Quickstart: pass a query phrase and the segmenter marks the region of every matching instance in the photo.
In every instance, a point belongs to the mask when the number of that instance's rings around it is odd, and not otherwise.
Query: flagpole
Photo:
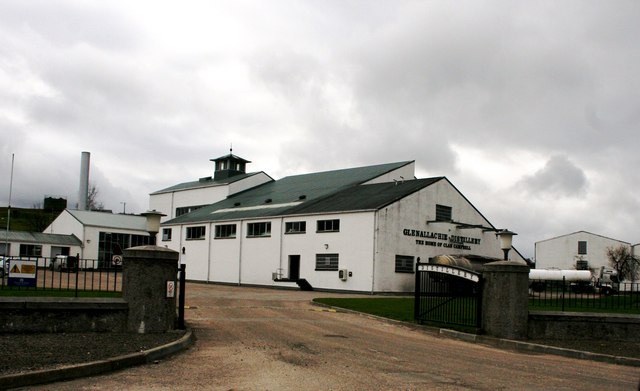
[[[6,227],[5,248],[5,257],[10,255],[9,252],[9,245],[8,243],[9,241],[8,236],[9,238],[10,218],[11,205],[12,193],[13,174],[14,168],[14,160],[15,154],[12,154],[11,172],[10,179],[9,194],[9,198],[7,212],[7,223]]]

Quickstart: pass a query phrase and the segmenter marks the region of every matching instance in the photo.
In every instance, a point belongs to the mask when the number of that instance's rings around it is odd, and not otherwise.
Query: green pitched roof
[[[150,193],[153,195],[191,189],[225,185],[230,184],[243,179],[259,174],[261,172],[252,173],[240,174],[229,177],[222,180],[216,180],[211,177],[207,177],[201,178],[197,181],[186,182],[171,186],[167,188]]]
[[[52,234],[36,232],[14,231],[9,231],[7,236],[7,231],[0,231],[0,241],[5,241],[8,237],[8,241],[15,242],[45,244],[71,246],[79,246],[83,243],[74,235]]]
[[[291,176],[253,188],[229,197],[223,201],[204,207],[185,215],[169,220],[164,224],[175,224],[265,217],[304,213],[313,213],[308,210],[314,204],[316,209],[328,208],[321,200],[356,186],[369,189],[384,188],[395,185],[386,183],[379,187],[375,185],[357,186],[392,171],[411,163],[410,161],[386,164]],[[405,181],[407,184],[414,181]],[[349,210],[354,210],[352,206]]]
[[[331,213],[348,211],[369,210],[376,210],[382,208],[399,200],[444,178],[445,177],[435,177],[433,178],[419,179],[404,181],[392,182],[355,186],[316,200],[293,207],[287,212],[294,214]]]
[[[92,226],[108,228],[137,230],[146,232],[146,220],[145,216],[124,214],[115,214],[107,212],[88,211],[68,209],[66,211],[81,223],[86,226]]]

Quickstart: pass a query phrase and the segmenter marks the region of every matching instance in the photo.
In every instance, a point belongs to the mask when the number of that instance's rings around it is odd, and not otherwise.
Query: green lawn
[[[382,297],[384,298],[317,298],[313,301],[328,305],[352,310],[401,321],[414,322],[414,298]]]

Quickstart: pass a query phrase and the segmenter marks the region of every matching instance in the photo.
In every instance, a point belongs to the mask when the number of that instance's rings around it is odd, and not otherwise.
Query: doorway
[[[300,275],[300,255],[289,255],[289,274],[288,278],[293,281],[297,281],[299,279]]]

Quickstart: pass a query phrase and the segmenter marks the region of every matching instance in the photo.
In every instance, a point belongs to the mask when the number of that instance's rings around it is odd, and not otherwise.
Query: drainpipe
[[[210,275],[211,271],[212,253],[212,247],[215,233],[214,232],[214,224],[210,222],[210,231],[209,229],[210,234],[208,235],[207,236],[209,242],[208,245],[207,269],[207,282],[211,281]]]
[[[280,270],[283,270],[282,266],[283,264],[283,248],[284,228],[284,217],[281,217],[281,231],[279,241],[280,241],[279,246],[279,266]]]
[[[239,222],[240,227],[239,229],[240,245],[239,243],[238,263],[238,286],[242,285],[241,284],[241,280],[242,262],[242,257],[243,239],[243,235],[242,230],[243,226],[243,222],[241,219]]]
[[[375,272],[376,256],[376,252],[378,237],[379,228],[378,225],[378,211],[374,212],[374,234],[372,254],[372,269],[371,293],[372,295],[375,291]]]

